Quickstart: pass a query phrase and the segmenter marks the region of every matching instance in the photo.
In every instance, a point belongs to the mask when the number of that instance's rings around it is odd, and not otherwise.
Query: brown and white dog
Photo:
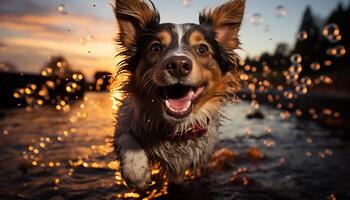
[[[145,0],[116,0],[114,9],[118,24],[118,33],[117,42],[124,47],[120,55],[127,57],[119,65],[119,73],[128,73],[128,80],[123,83],[122,90],[126,96],[118,110],[115,137],[115,145],[117,153],[121,161],[122,174],[128,185],[140,188],[145,187],[150,180],[151,173],[150,162],[158,162],[174,182],[181,182],[185,170],[197,170],[205,166],[218,138],[218,129],[222,115],[221,109],[227,100],[233,97],[239,89],[239,81],[236,62],[237,56],[233,51],[239,48],[239,42],[238,35],[244,14],[245,0],[230,0],[216,8],[203,10],[199,17],[199,24],[173,24],[169,23],[161,24],[159,14],[152,2]]]

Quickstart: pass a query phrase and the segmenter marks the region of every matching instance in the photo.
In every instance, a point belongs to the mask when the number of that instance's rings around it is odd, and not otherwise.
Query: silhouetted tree
[[[347,52],[343,57],[339,58],[332,56],[331,56],[326,53],[329,48],[332,48],[336,46],[340,46],[349,47],[350,45],[350,29],[348,23],[349,25],[350,15],[350,6],[349,9],[345,9],[342,3],[339,3],[337,7],[330,15],[325,21],[325,25],[333,23],[337,25],[339,28],[340,33],[341,37],[341,40],[337,42],[331,42],[324,37],[321,44],[321,51],[323,54],[321,55],[324,59],[331,60],[334,66],[339,67],[344,67],[348,65],[349,65],[350,61],[349,50]]]
[[[302,62],[303,70],[301,76],[312,75],[319,75],[337,71],[339,69],[350,68],[350,27],[348,24],[350,20],[350,3],[348,8],[345,8],[341,2],[338,6],[327,18],[323,19],[314,15],[310,5],[305,9],[298,32],[306,31],[308,38],[297,40],[291,51],[287,43],[281,43],[277,45],[274,54],[270,54],[266,52],[263,52],[258,60],[247,57],[245,63],[246,67],[242,66],[246,71],[247,74],[254,74],[254,77],[259,78],[262,74],[264,67],[268,66],[271,70],[271,74],[267,77],[265,73],[264,79],[265,78],[273,83],[286,84],[282,73],[291,65],[290,56],[295,53],[300,54],[303,58]],[[330,23],[334,23],[337,24],[340,30],[341,40],[337,41],[331,41],[324,36],[322,32],[325,25]],[[329,55],[328,49],[336,47],[337,46],[344,46],[346,51],[345,55],[339,56]],[[320,70],[316,72],[311,70],[310,65],[314,62],[318,62],[322,66]],[[252,68],[257,69],[256,72],[251,71]],[[326,67],[329,63],[332,67]],[[342,74],[342,72],[338,72],[338,76]]]
[[[54,56],[46,63],[42,69],[42,73],[46,74],[46,76],[56,76],[60,77],[69,76],[73,73],[73,69],[72,71],[71,67],[67,61],[63,56]]]
[[[284,57],[289,55],[290,53],[290,49],[288,44],[286,43],[281,43],[277,44],[277,46],[275,52],[275,56],[277,55],[281,56],[285,56]]]
[[[316,19],[313,14],[312,10],[310,6],[308,6],[305,11],[303,15],[302,21],[298,32],[305,31],[308,35],[307,39],[303,40],[298,40],[295,45],[294,52],[295,53],[299,53],[302,57],[303,59],[302,64],[304,67],[304,72],[310,72],[310,68],[309,67],[312,62],[319,61],[319,56],[320,46],[319,42],[321,37],[321,30]]]

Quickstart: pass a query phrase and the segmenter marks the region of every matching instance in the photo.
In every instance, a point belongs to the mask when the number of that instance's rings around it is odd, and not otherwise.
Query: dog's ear
[[[152,2],[148,0],[116,0],[114,9],[115,15],[117,19],[118,31],[117,42],[121,43],[125,47],[126,47],[128,51],[131,51],[139,34],[146,30],[146,29],[155,25],[159,24],[160,20],[159,14],[157,10]]]
[[[233,50],[239,48],[239,43],[238,34],[243,18],[245,7],[245,0],[230,0],[218,7],[210,9],[204,9],[200,14],[199,20],[201,25],[210,26],[215,30],[216,34],[216,40],[224,47],[228,50]]]

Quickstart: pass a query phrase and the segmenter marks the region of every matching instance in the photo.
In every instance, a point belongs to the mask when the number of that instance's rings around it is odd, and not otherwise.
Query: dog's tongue
[[[194,95],[194,92],[191,90],[183,97],[176,99],[167,99],[166,102],[167,107],[174,111],[180,112],[184,112],[184,111],[188,110],[191,105],[191,102]]]
[[[168,101],[170,105],[171,108],[177,111],[179,111],[186,110],[189,106],[190,102],[191,104],[191,99],[186,97],[187,98],[177,99],[169,99]]]

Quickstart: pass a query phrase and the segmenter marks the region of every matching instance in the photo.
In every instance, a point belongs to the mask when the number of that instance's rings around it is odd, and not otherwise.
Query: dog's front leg
[[[125,180],[129,186],[136,187],[141,189],[145,188],[148,183],[150,182],[151,178],[151,174],[149,162],[146,153],[143,149],[133,137],[132,135],[128,134],[122,134],[120,140],[120,147],[121,169],[122,175]]]

